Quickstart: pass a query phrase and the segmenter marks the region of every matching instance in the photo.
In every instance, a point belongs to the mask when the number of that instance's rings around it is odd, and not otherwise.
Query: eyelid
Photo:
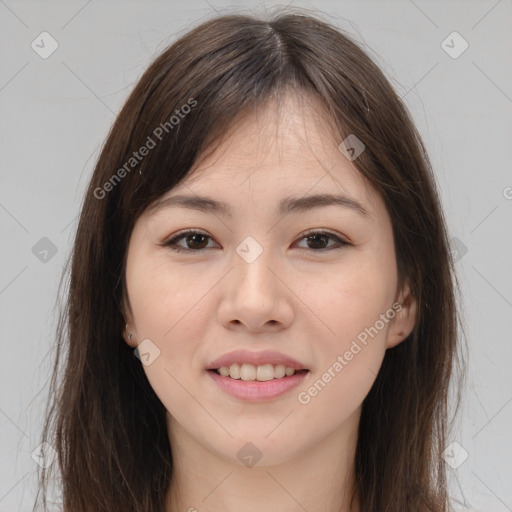
[[[301,238],[305,237],[309,235],[318,234],[324,234],[332,236],[334,238],[336,238],[341,242],[348,244],[350,243],[347,238],[347,237],[331,230],[323,228],[311,228],[301,233],[299,236]]]
[[[164,246],[169,245],[169,243],[177,239],[185,236],[188,234],[200,234],[208,237],[214,240],[214,237],[207,232],[198,228],[186,228],[175,233],[166,238],[163,242],[162,242],[157,245]]]
[[[299,241],[311,235],[327,235],[338,244],[337,246],[320,249],[314,249],[300,248],[300,249],[311,252],[326,252],[330,250],[340,248],[344,246],[348,246],[353,245],[345,236],[324,228],[311,228],[299,234],[297,240]],[[177,252],[201,253],[207,249],[200,249],[196,250],[179,247],[175,242],[185,237],[189,234],[201,234],[214,241],[215,241],[215,238],[205,231],[198,228],[188,228],[177,232],[157,245],[168,247]]]

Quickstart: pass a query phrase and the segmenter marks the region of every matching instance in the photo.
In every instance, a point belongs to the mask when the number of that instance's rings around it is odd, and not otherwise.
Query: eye
[[[201,231],[192,229],[188,229],[177,234],[177,235],[160,245],[167,247],[176,252],[200,252],[207,248],[207,240],[213,238],[209,235]],[[351,244],[332,233],[319,230],[311,230],[302,234],[300,240],[306,239],[308,244],[314,245],[306,248],[315,252],[322,252],[328,250],[336,249]],[[326,242],[328,245],[329,239],[335,242],[334,246],[329,247],[325,247]],[[185,240],[186,247],[178,245],[180,240]]]
[[[341,248],[347,245],[351,245],[350,243],[342,239],[338,236],[332,233],[326,231],[316,230],[311,230],[303,233],[301,239],[306,239],[310,244],[312,241],[313,247],[307,247],[317,252]],[[325,241],[327,244],[329,240],[333,240],[336,242],[334,246],[328,247],[323,246]]]
[[[179,233],[174,237],[160,245],[168,247],[172,250],[178,252],[198,252],[203,249],[205,249],[205,240],[211,237],[207,234],[203,232],[196,230],[192,229],[188,229]],[[185,239],[187,245],[187,240],[191,240],[192,248],[186,247],[178,246],[177,242],[183,239]]]

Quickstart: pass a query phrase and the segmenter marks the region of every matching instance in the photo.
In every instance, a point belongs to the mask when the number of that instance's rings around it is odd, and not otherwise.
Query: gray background
[[[174,2],[146,1],[53,1],[39,2],[0,0],[0,174],[0,225],[2,234],[0,288],[1,331],[0,446],[0,512],[31,510],[37,466],[31,455],[39,444],[45,393],[52,361],[49,351],[53,341],[56,320],[54,308],[61,273],[67,257],[84,190],[110,125],[137,80],[155,55],[191,27],[214,13],[261,11],[276,4],[237,3],[236,7],[223,1],[187,0],[186,7]],[[385,72],[410,109],[429,150],[438,180],[454,247],[459,259],[457,265],[463,296],[469,358],[469,373],[461,414],[449,441],[462,445],[448,450],[456,509],[499,512],[512,510],[512,481],[510,429],[512,417],[511,327],[512,311],[511,221],[512,199],[511,149],[512,145],[512,68],[510,64],[512,1],[401,1],[292,2],[296,6],[320,11],[363,44]],[[45,30],[59,43],[56,51],[44,60],[30,45]],[[470,44],[466,51],[454,59],[445,51],[458,52],[462,48],[460,39],[446,38],[455,30]]]

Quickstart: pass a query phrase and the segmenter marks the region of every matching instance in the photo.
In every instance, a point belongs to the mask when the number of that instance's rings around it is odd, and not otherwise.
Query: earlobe
[[[124,327],[121,334],[124,340],[130,347],[135,348],[137,347],[136,338],[134,332],[134,328],[131,313],[131,309],[127,308],[127,302],[125,297],[123,297],[121,314],[124,321]],[[130,313],[127,312],[130,311]]]
[[[136,347],[135,338],[130,327],[129,323],[126,323],[124,328],[122,332],[122,336],[124,340],[129,346],[133,348]]]
[[[400,293],[396,303],[400,304],[400,309],[397,308],[397,312],[392,321],[387,340],[387,348],[393,348],[406,339],[413,330],[415,326],[417,318],[417,300],[412,294],[408,285],[407,284]]]
[[[121,334],[124,340],[130,347],[135,348],[137,346],[134,326],[131,318],[131,314],[127,314],[126,310],[120,314],[122,314],[122,319],[124,322],[124,327],[121,328]]]

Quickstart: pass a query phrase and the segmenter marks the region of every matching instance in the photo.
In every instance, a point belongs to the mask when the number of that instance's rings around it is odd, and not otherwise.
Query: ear
[[[127,322],[124,327],[122,331],[122,336],[124,340],[130,347],[135,349],[138,345],[136,336],[134,332],[133,325],[131,322]]]
[[[121,327],[122,335],[125,342],[131,347],[135,349],[138,344],[135,329],[134,323],[130,312],[130,308],[126,308],[126,302],[123,298],[123,304],[121,313],[122,315],[122,319],[125,320]]]
[[[387,343],[387,348],[393,348],[406,339],[413,330],[417,319],[417,303],[416,298],[412,295],[408,282],[401,291],[396,299],[393,309],[397,312],[392,321],[388,334]]]

